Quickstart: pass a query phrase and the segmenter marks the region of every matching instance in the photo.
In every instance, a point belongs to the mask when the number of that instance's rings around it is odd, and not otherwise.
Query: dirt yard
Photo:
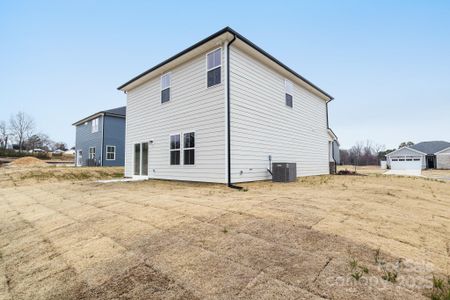
[[[447,181],[445,180],[450,180],[450,170],[434,169],[426,169],[421,172],[422,176],[426,178],[442,180]],[[386,170],[382,169],[378,166],[372,166],[358,166],[356,169],[357,173],[369,175],[370,174],[382,174],[389,170]],[[338,166],[337,167],[337,171],[344,170],[355,171],[355,167],[351,165],[340,165]]]
[[[0,299],[205,299],[372,299],[429,299],[431,295],[440,296],[447,288],[447,277],[450,273],[450,183],[429,179],[386,176],[377,174],[366,176],[323,176],[304,178],[293,184],[274,184],[267,182],[244,184],[246,191],[233,190],[220,185],[154,181],[100,184],[91,178],[113,178],[116,171],[95,171],[90,175],[74,175],[73,169],[53,169],[61,173],[48,173],[51,168],[22,171],[0,167]],[[433,286],[432,277],[437,282],[442,279],[442,289]]]

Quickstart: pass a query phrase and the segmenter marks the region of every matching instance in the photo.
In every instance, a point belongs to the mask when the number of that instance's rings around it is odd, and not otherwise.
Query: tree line
[[[340,161],[342,165],[355,165],[359,166],[364,165],[379,165],[381,160],[385,160],[387,154],[396,150],[397,149],[385,149],[385,146],[380,144],[375,143],[369,140],[364,141],[360,141],[358,142],[348,150],[344,149],[340,149]],[[406,142],[402,142],[398,148],[415,145],[410,141]]]
[[[63,142],[55,142],[51,140],[47,134],[41,132],[37,132],[35,122],[33,118],[24,112],[21,111],[10,117],[9,122],[4,121],[0,121],[0,149],[6,149],[11,148],[20,152],[27,150],[41,149],[45,151],[63,150],[67,150],[67,144]]]

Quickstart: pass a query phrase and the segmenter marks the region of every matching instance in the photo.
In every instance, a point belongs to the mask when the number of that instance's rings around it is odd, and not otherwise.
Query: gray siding
[[[75,144],[76,151],[76,155],[78,156],[79,150],[82,150],[82,166],[86,166],[89,155],[89,147],[96,147],[96,156],[97,160],[101,160],[102,135],[103,122],[103,118],[101,115],[99,118],[99,127],[97,132],[93,133],[91,132],[92,120],[89,121],[80,125],[76,126],[76,146]]]
[[[450,169],[450,148],[446,150],[441,152],[436,155],[437,164],[437,168],[440,169]]]
[[[103,166],[124,166],[125,150],[125,118],[110,116],[106,115],[104,123],[105,127],[104,136],[104,144]],[[116,160],[108,160],[106,156],[106,146],[116,146]]]
[[[340,164],[340,155],[339,146],[337,142],[335,141],[333,141],[333,155],[334,153],[333,157],[336,163],[336,164]]]

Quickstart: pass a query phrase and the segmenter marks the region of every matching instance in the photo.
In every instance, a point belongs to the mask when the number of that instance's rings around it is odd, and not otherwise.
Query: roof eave
[[[414,152],[416,152],[423,155],[427,155],[427,154],[418,150],[408,147],[403,147],[401,148],[400,148],[394,151],[387,154],[386,155],[386,156],[390,156],[401,150],[406,149],[410,150]]]
[[[442,149],[434,153],[434,155],[439,154],[442,152],[446,151],[450,149],[450,147],[448,147],[443,149]]]
[[[74,126],[76,126],[81,125],[81,124],[96,118],[97,117],[102,116],[106,113],[103,111],[99,112],[98,112],[89,116],[78,121],[72,124]]]
[[[125,89],[134,82],[169,63],[178,58],[184,55],[210,41],[226,33],[230,33],[238,39],[242,41],[246,44],[286,70],[314,89],[321,94],[325,96],[327,103],[335,99],[333,97],[311,82],[293,70],[270,54],[243,36],[231,28],[230,27],[226,27],[213,34],[171,57],[142,73],[134,77],[130,80],[118,87],[117,89],[124,92],[125,92],[129,89]]]

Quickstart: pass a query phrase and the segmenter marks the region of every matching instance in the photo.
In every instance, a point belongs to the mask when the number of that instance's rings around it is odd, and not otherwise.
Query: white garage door
[[[394,170],[415,170],[419,169],[419,171],[422,167],[422,162],[421,157],[408,158],[400,157],[392,157],[391,160],[391,169]]]

